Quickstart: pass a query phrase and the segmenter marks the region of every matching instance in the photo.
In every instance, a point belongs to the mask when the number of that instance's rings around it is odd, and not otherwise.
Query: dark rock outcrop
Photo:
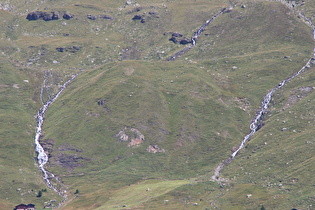
[[[64,13],[63,16],[64,19],[68,20],[74,17],[74,16],[68,13]]]
[[[59,15],[55,13],[54,12],[50,13],[43,12],[42,15],[42,19],[45,21],[58,20],[59,19]]]
[[[180,41],[180,44],[185,45],[193,42],[189,39],[185,37],[185,38]]]
[[[41,17],[42,13],[43,12],[35,11],[37,12],[32,12],[27,15],[26,19],[31,20],[29,21],[33,20],[37,20]]]
[[[78,46],[73,46],[71,47],[59,47],[55,49],[59,52],[68,52],[75,53],[82,48]]]
[[[132,19],[133,20],[140,20],[141,23],[145,23],[147,19],[148,20],[153,18],[151,17],[160,18],[156,15],[157,13],[155,12],[148,12],[150,13],[145,13],[141,15],[139,14],[135,15]],[[148,14],[150,15],[145,15]]]
[[[66,168],[70,171],[77,167],[82,167],[85,163],[86,161],[90,161],[90,159],[80,156],[77,154],[68,154],[63,153],[56,155],[54,158],[54,163],[56,163],[64,168]]]
[[[184,36],[180,33],[178,32],[175,32],[171,33],[172,37],[168,40],[171,41],[175,44],[179,44],[177,43],[184,45],[191,43],[192,43],[192,40],[187,38],[188,37],[182,37]],[[164,33],[165,36],[168,33]]]
[[[171,41],[175,44],[176,44],[180,41],[175,37],[173,37],[168,40]]]
[[[34,11],[36,12],[32,12],[27,15],[26,19],[31,20],[29,21],[34,20],[42,19],[46,21],[49,21],[54,19],[54,20],[59,18],[58,14],[57,14],[53,12],[50,13],[46,12],[38,11]]]
[[[108,20],[112,20],[114,19],[110,16],[106,15],[100,15],[96,16],[98,15],[93,15],[89,14],[88,16],[87,14],[87,18],[91,20],[102,19]]]
[[[172,35],[172,37],[168,40],[171,41],[176,44],[179,43],[183,42],[182,41],[182,40],[186,40],[187,38],[182,39],[183,35],[181,33],[177,32],[173,32]]]
[[[55,49],[59,52],[64,52],[65,50],[65,48],[64,47],[60,47]]]
[[[99,15],[100,20],[101,19],[112,20],[114,19],[110,16],[106,15]]]
[[[58,20],[59,18],[59,14],[52,12],[51,20]]]
[[[96,20],[97,18],[98,17],[90,14],[89,15],[88,13],[87,18],[91,20]]]
[[[31,21],[36,20],[43,19],[41,20],[47,21],[56,20],[60,19],[61,15],[64,19],[68,20],[74,17],[70,14],[66,12],[67,13],[59,12],[47,12],[39,11],[35,11],[30,13],[29,13],[26,18],[27,19]]]
[[[136,15],[131,19],[134,20],[140,20],[144,17],[141,15]]]

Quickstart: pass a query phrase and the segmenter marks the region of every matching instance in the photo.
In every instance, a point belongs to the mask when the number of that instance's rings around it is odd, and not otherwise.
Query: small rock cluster
[[[94,15],[88,14],[87,17],[88,19],[93,20],[102,19],[109,20],[113,20],[113,18],[107,15]]]
[[[158,147],[160,146],[156,145],[149,145],[147,149],[147,152],[152,153],[156,153],[165,152],[165,150]]]
[[[120,139],[118,140],[121,142],[129,142],[127,146],[130,147],[135,148],[140,146],[145,140],[144,136],[138,129],[134,128],[129,128],[126,127],[113,136]],[[165,152],[165,150],[161,148],[157,145],[149,145],[146,150],[147,152],[152,153],[158,153]],[[132,138],[130,138],[130,136],[135,136]]]
[[[26,18],[27,19],[30,21],[37,20],[41,19],[45,21],[57,20],[61,18],[68,20],[74,17],[70,13],[52,12],[35,11],[30,13],[29,13]]]
[[[145,140],[144,136],[140,131],[135,128],[129,128],[131,129],[125,128],[123,130],[118,132],[115,136],[116,137],[118,137],[121,142],[127,142],[129,140],[129,136],[126,133],[127,131],[134,135],[135,137],[130,139],[130,142],[128,143],[128,147],[139,147]]]
[[[182,37],[184,36],[180,33],[178,32],[172,32],[171,34],[171,38],[168,40],[171,41],[175,44],[179,44],[177,43],[184,45],[191,43],[192,43],[191,39],[190,39],[186,37]],[[168,33],[163,34],[165,35]]]
[[[141,14],[137,14],[131,19],[134,20],[140,20],[141,23],[145,23],[146,21],[147,20],[153,18],[159,18],[159,15],[158,17],[156,12],[150,12],[146,13],[146,12],[144,13],[140,15]]]
[[[68,52],[75,53],[82,48],[78,46],[73,46],[71,47],[59,47],[55,49],[59,52]]]
[[[30,13],[29,13],[26,18],[27,19],[30,21],[39,20],[41,19],[45,21],[58,20],[62,18],[66,20],[68,20],[74,17],[75,16],[66,12],[49,12],[39,11],[35,11]],[[102,14],[100,15],[96,15],[88,14],[87,17],[88,19],[93,20],[102,19],[109,20],[113,20],[113,18],[107,15]]]

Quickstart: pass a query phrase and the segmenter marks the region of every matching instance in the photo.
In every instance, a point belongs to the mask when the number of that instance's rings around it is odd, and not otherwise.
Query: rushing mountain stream
[[[234,151],[230,157],[216,168],[215,171],[213,178],[214,179],[218,181],[219,181],[219,176],[220,172],[224,166],[232,161],[239,152],[245,145],[248,140],[262,127],[263,118],[268,108],[270,102],[274,93],[281,88],[288,82],[305,71],[313,65],[315,61],[315,57],[312,57],[312,58],[308,60],[306,64],[297,72],[293,74],[293,75],[286,79],[281,82],[275,87],[266,94],[262,102],[260,110],[257,113],[255,117],[252,121],[250,125],[250,133],[246,135],[239,146],[236,151]]]
[[[249,134],[246,135],[241,142],[236,151],[233,152],[229,158],[222,163],[215,169],[214,174],[211,178],[221,183],[221,180],[219,176],[221,171],[225,165],[231,162],[239,152],[244,147],[247,142],[263,125],[264,115],[266,112],[270,103],[271,99],[275,92],[281,88],[288,82],[297,76],[301,74],[310,68],[315,64],[315,47],[314,49],[314,53],[313,55],[300,70],[296,72],[292,75],[286,79],[283,80],[266,94],[262,101],[260,110],[259,110],[254,118],[251,122],[250,126],[250,130]],[[299,11],[297,11],[298,14],[301,19],[312,28],[313,36],[315,40],[315,27],[310,19],[306,17]],[[287,2],[283,2],[284,4],[292,9],[292,5],[288,4]]]
[[[40,143],[42,135],[45,115],[49,107],[58,99],[61,94],[73,80],[75,80],[79,73],[73,75],[61,86],[56,94],[51,96],[49,94],[47,101],[43,101],[43,92],[46,82],[46,78],[41,89],[39,98],[42,103],[42,106],[39,110],[36,117],[37,123],[36,131],[34,139],[35,143],[35,149],[37,157],[38,166],[42,174],[44,180],[49,188],[53,190],[63,197],[63,201],[58,205],[60,206],[68,198],[65,192],[62,188],[63,184],[59,181],[57,176],[47,170],[45,166],[49,159],[48,155]],[[315,47],[314,49],[314,54],[306,63],[302,68],[288,77],[277,84],[264,96],[260,106],[249,126],[249,133],[243,138],[235,151],[229,156],[222,158],[224,161],[217,166],[214,170],[214,174],[211,178],[221,184],[220,172],[221,172],[225,165],[229,164],[245,146],[253,136],[263,125],[264,117],[269,108],[272,99],[275,93],[291,80],[315,66]],[[221,15],[230,12],[234,6],[229,7],[231,8],[224,8],[219,11],[199,27],[188,42],[188,45],[167,59],[167,61],[172,61],[184,54],[194,47],[198,46],[197,40],[208,25]],[[292,11],[296,13],[304,23],[308,24],[312,30],[314,39],[315,39],[315,27],[310,19],[306,17],[300,12],[291,7]]]
[[[234,7],[232,7],[228,9],[226,8],[224,8],[221,10],[216,14],[209,19],[200,27],[199,28],[194,34],[191,38],[191,44],[188,46],[179,51],[169,58],[168,57],[167,61],[172,61],[176,59],[178,57],[184,54],[189,50],[196,46],[196,42],[198,38],[209,24],[214,21],[217,17],[227,11],[231,10]]]
[[[43,105],[37,114],[37,124],[35,138],[34,137],[35,143],[35,150],[38,155],[37,157],[39,169],[41,170],[43,174],[43,178],[45,181],[48,187],[52,189],[57,192],[60,196],[66,197],[62,191],[54,186],[51,181],[53,179],[59,183],[60,183],[53,173],[50,172],[45,169],[45,165],[48,161],[48,156],[45,152],[44,149],[40,143],[40,139],[42,134],[42,129],[46,112],[51,104],[55,101],[57,100],[60,95],[66,88],[69,84],[71,82],[79,75],[75,74],[62,85],[57,93],[52,98],[47,100],[47,102],[43,103]],[[40,97],[42,101],[42,93],[43,91],[41,89],[41,93]],[[45,80],[44,83],[45,85]]]

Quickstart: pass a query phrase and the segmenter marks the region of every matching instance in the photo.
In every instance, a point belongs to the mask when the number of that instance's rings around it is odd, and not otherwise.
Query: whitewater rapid
[[[46,170],[44,166],[48,161],[48,157],[40,143],[40,138],[42,134],[42,129],[44,121],[45,114],[49,107],[53,102],[57,100],[60,95],[66,88],[69,84],[71,82],[77,77],[79,73],[74,75],[63,84],[60,88],[56,95],[54,95],[52,99],[48,99],[45,103],[42,100],[42,96],[43,88],[41,89],[40,96],[40,100],[42,101],[43,105],[39,111],[38,111],[36,119],[37,119],[37,124],[35,136],[34,140],[35,142],[35,150],[38,155],[37,156],[37,160],[39,169],[41,170],[43,174],[43,178],[46,182],[47,186],[55,191],[60,195],[64,197],[63,193],[55,187],[53,185],[50,180],[50,179],[54,179],[53,178],[59,182],[57,178],[56,178],[54,174]],[[45,78],[43,85],[45,85],[46,80]]]

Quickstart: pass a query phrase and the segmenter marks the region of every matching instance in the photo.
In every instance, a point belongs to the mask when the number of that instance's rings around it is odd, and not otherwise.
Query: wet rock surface
[[[68,171],[72,171],[75,167],[83,167],[86,161],[90,161],[90,159],[84,157],[80,154],[84,151],[80,149],[70,145],[62,145],[57,148],[53,148],[55,147],[55,140],[53,139],[43,139],[45,140],[40,140],[40,143],[42,146],[49,159],[49,164],[53,166],[53,165],[57,165],[67,169]]]

